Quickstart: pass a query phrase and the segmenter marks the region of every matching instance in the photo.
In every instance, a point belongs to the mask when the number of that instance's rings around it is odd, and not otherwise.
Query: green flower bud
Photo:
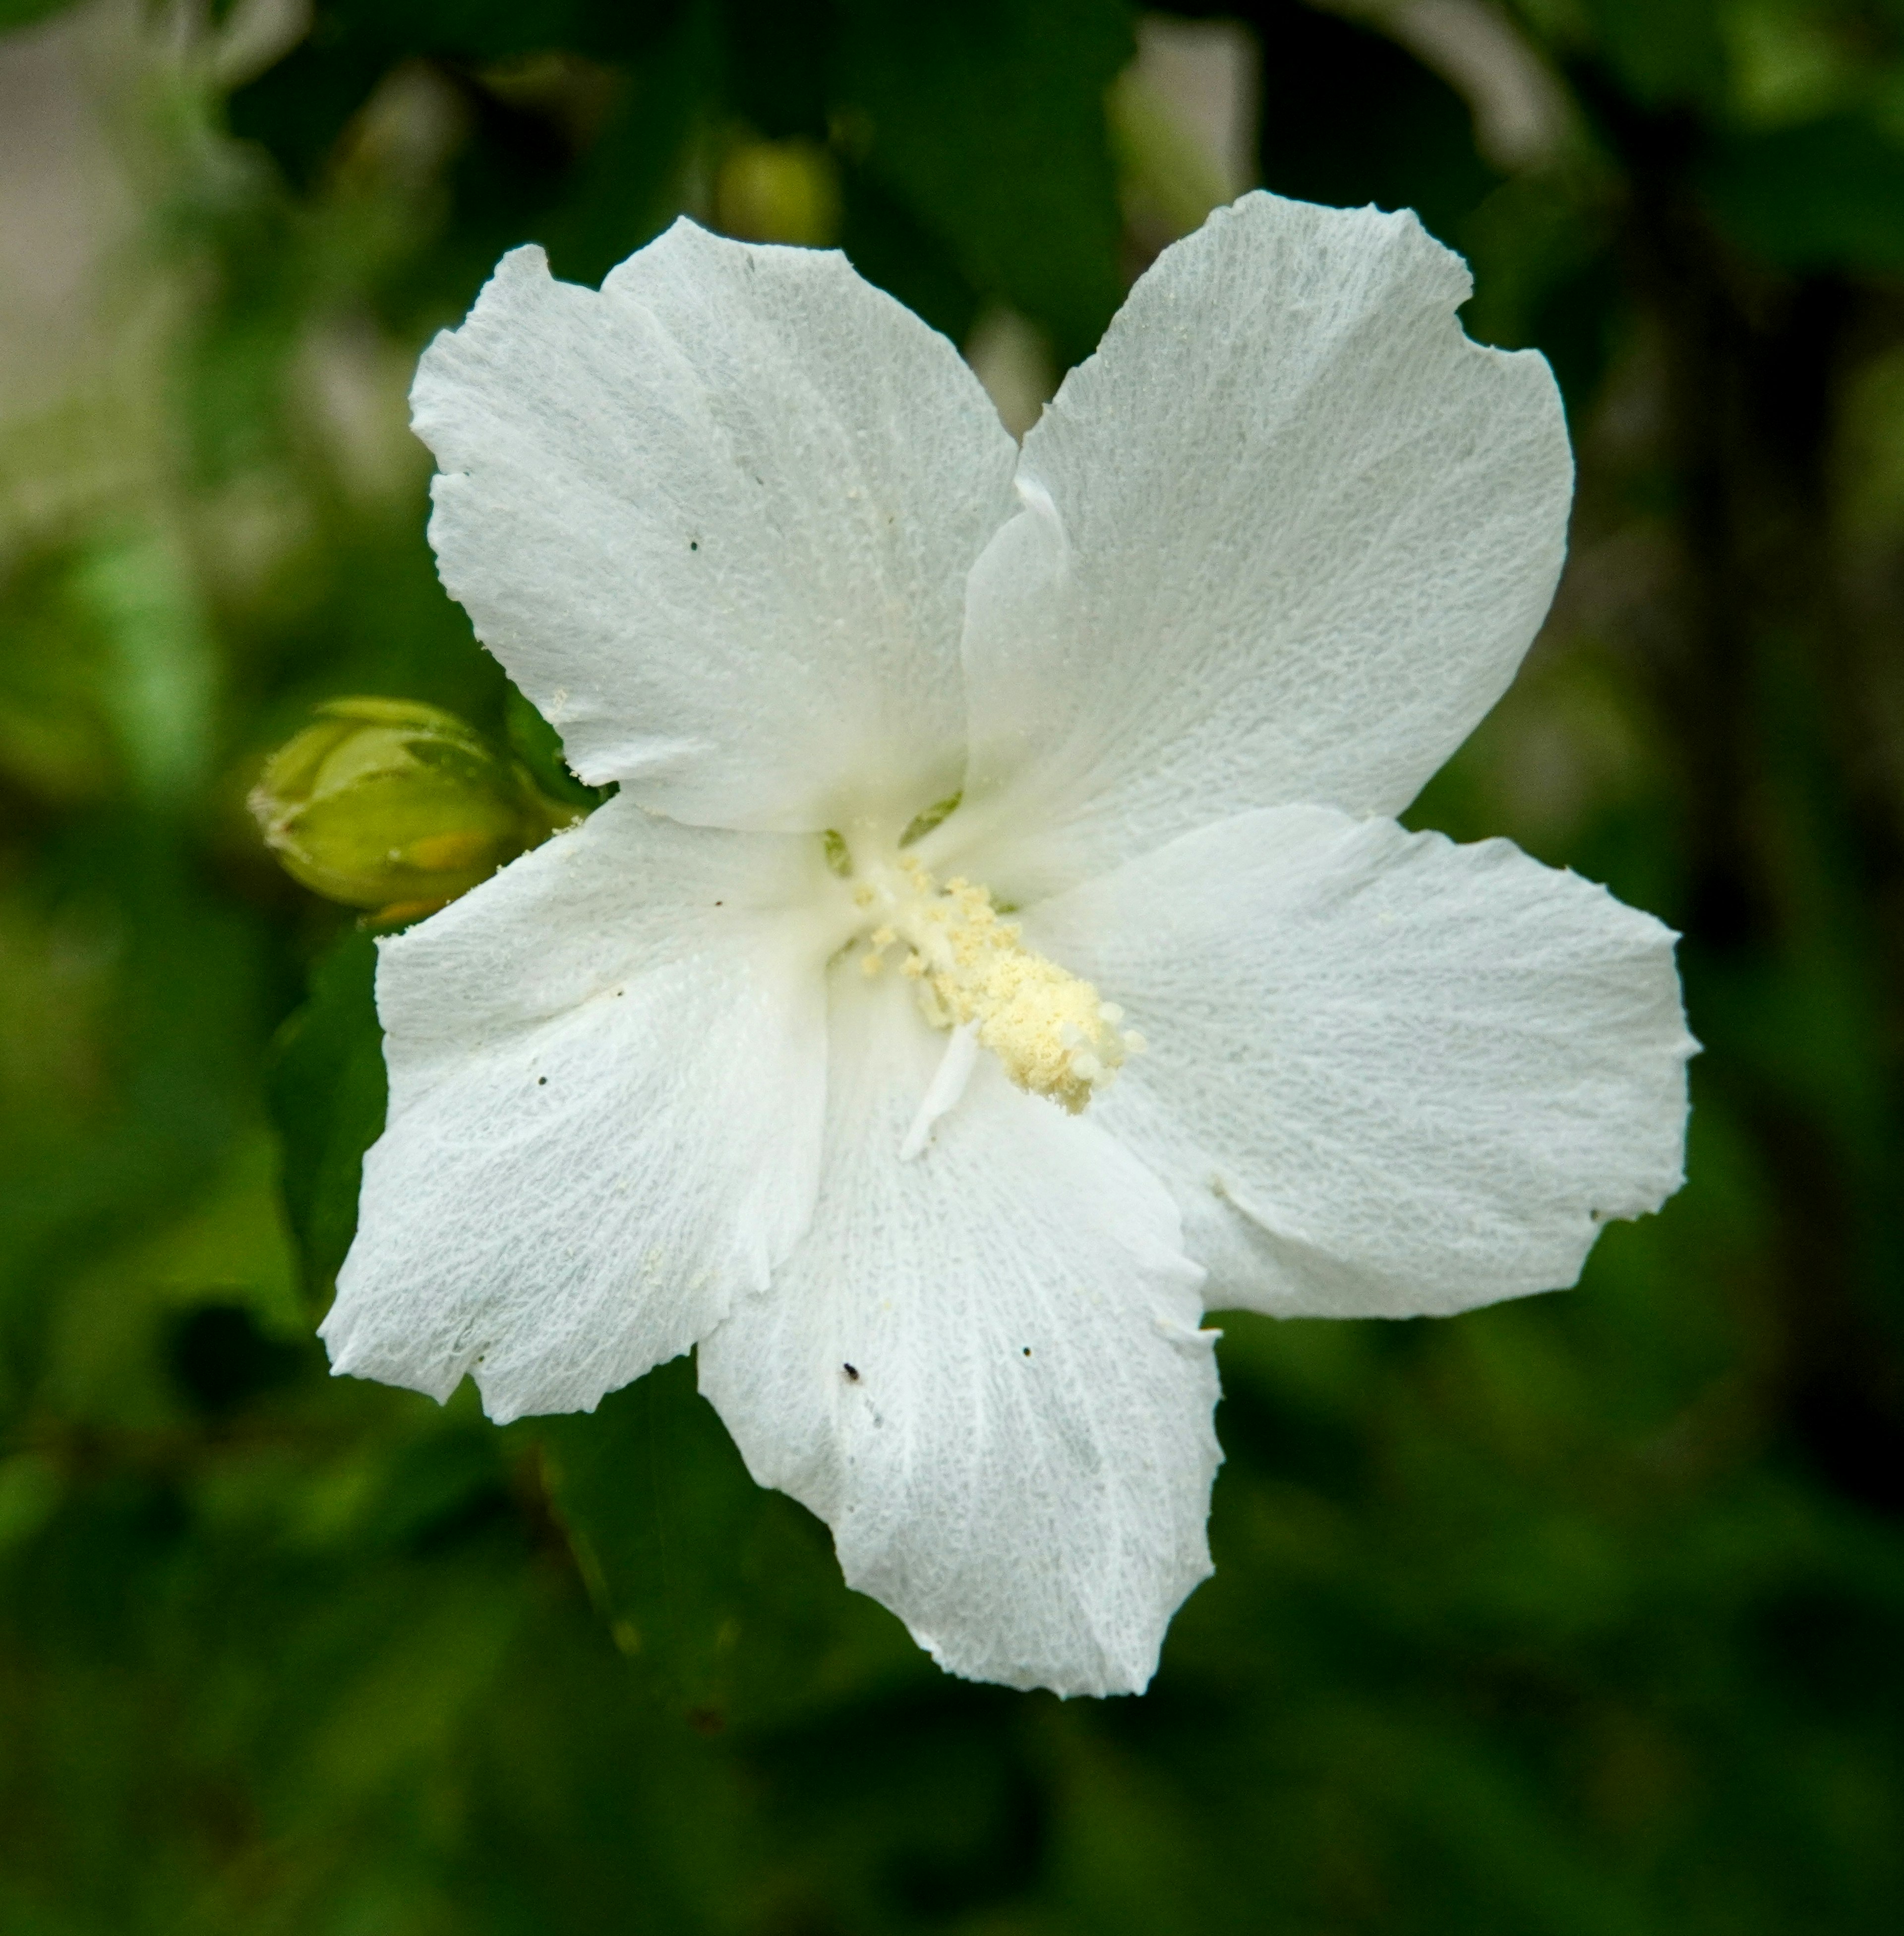
[[[317,720],[271,755],[248,803],[267,842],[293,878],[325,897],[391,916],[424,914],[453,899],[579,815],[543,797],[520,764],[507,758],[456,715],[421,702],[353,697],[320,705]]]

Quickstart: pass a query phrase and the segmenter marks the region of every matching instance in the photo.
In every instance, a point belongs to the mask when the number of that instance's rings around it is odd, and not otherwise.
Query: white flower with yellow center
[[[1410,216],[1326,210],[1254,194],[1164,255],[1019,451],[952,346],[831,254],[737,244],[681,222],[591,291],[553,281],[535,249],[508,256],[465,324],[426,352],[413,392],[416,427],[440,459],[431,535],[446,585],[610,803],[381,950],[377,991],[392,1085],[388,1129],[366,1161],[360,1230],[324,1330],[336,1369],[446,1396],[470,1373],[493,1418],[580,1408],[697,1345],[700,1379],[758,1478],[829,1521],[847,1581],[888,1605],[952,1671],[1070,1693],[1143,1688],[1172,1611],[1205,1574],[1217,1382],[1206,1307],[1342,1317],[1442,1313],[1573,1282],[1601,1224],[1654,1208],[1680,1181],[1688,1039],[1666,930],[1500,841],[1463,849],[1394,816],[1503,691],[1545,613],[1562,558],[1572,473],[1560,402],[1542,360],[1473,346],[1455,321],[1467,274]]]

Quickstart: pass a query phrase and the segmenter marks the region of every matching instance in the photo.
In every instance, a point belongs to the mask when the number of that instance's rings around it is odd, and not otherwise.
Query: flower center
[[[1127,1059],[1146,1045],[1138,1032],[1120,1029],[1124,1011],[1100,998],[1096,988],[1024,945],[1018,925],[1001,918],[985,888],[955,876],[940,886],[917,860],[902,857],[894,866],[880,868],[854,889],[854,900],[870,923],[860,968],[870,979],[882,973],[888,951],[905,949],[898,971],[915,983],[920,1009],[931,1025],[946,1030],[975,1024],[978,1044],[996,1054],[1013,1083],[1078,1114]]]

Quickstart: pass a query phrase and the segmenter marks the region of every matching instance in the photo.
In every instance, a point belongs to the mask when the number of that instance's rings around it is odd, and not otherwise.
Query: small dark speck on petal
[[[689,548],[692,552],[698,552],[698,540],[691,540]]]
[[[1032,1357],[1032,1350],[1030,1346],[1022,1348],[1022,1355],[1027,1358]]]
[[[856,1368],[849,1363],[843,1364],[843,1371],[849,1381],[856,1383],[859,1381],[860,1375]]]
[[[546,1076],[538,1077],[538,1086],[546,1086],[548,1080]]]
[[[717,907],[721,906],[724,905],[724,902],[720,900],[717,900],[713,904]]]

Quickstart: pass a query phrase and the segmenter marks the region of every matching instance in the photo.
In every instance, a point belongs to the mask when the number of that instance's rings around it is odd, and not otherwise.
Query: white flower
[[[1143,1688],[1172,1611],[1204,1575],[1217,1380],[1205,1307],[1341,1316],[1442,1313],[1573,1282],[1602,1222],[1654,1209],[1681,1180],[1687,1037],[1666,930],[1500,841],[1462,849],[1392,819],[1501,693],[1544,614],[1561,561],[1572,473],[1559,401],[1544,362],[1470,344],[1454,319],[1468,276],[1411,216],[1318,208],[1252,194],[1164,255],[1018,452],[952,346],[831,255],[734,244],[682,222],[590,291],[553,281],[535,249],[507,256],[467,321],[424,356],[415,422],[440,461],[431,534],[446,585],[610,803],[381,950],[377,988],[392,1084],[389,1127],[366,1161],[360,1230],[324,1330],[336,1369],[446,1396],[470,1372],[494,1418],[581,1407],[697,1344],[701,1378],[754,1472],[831,1522],[844,1571],[955,1673],[1071,1693]]]

